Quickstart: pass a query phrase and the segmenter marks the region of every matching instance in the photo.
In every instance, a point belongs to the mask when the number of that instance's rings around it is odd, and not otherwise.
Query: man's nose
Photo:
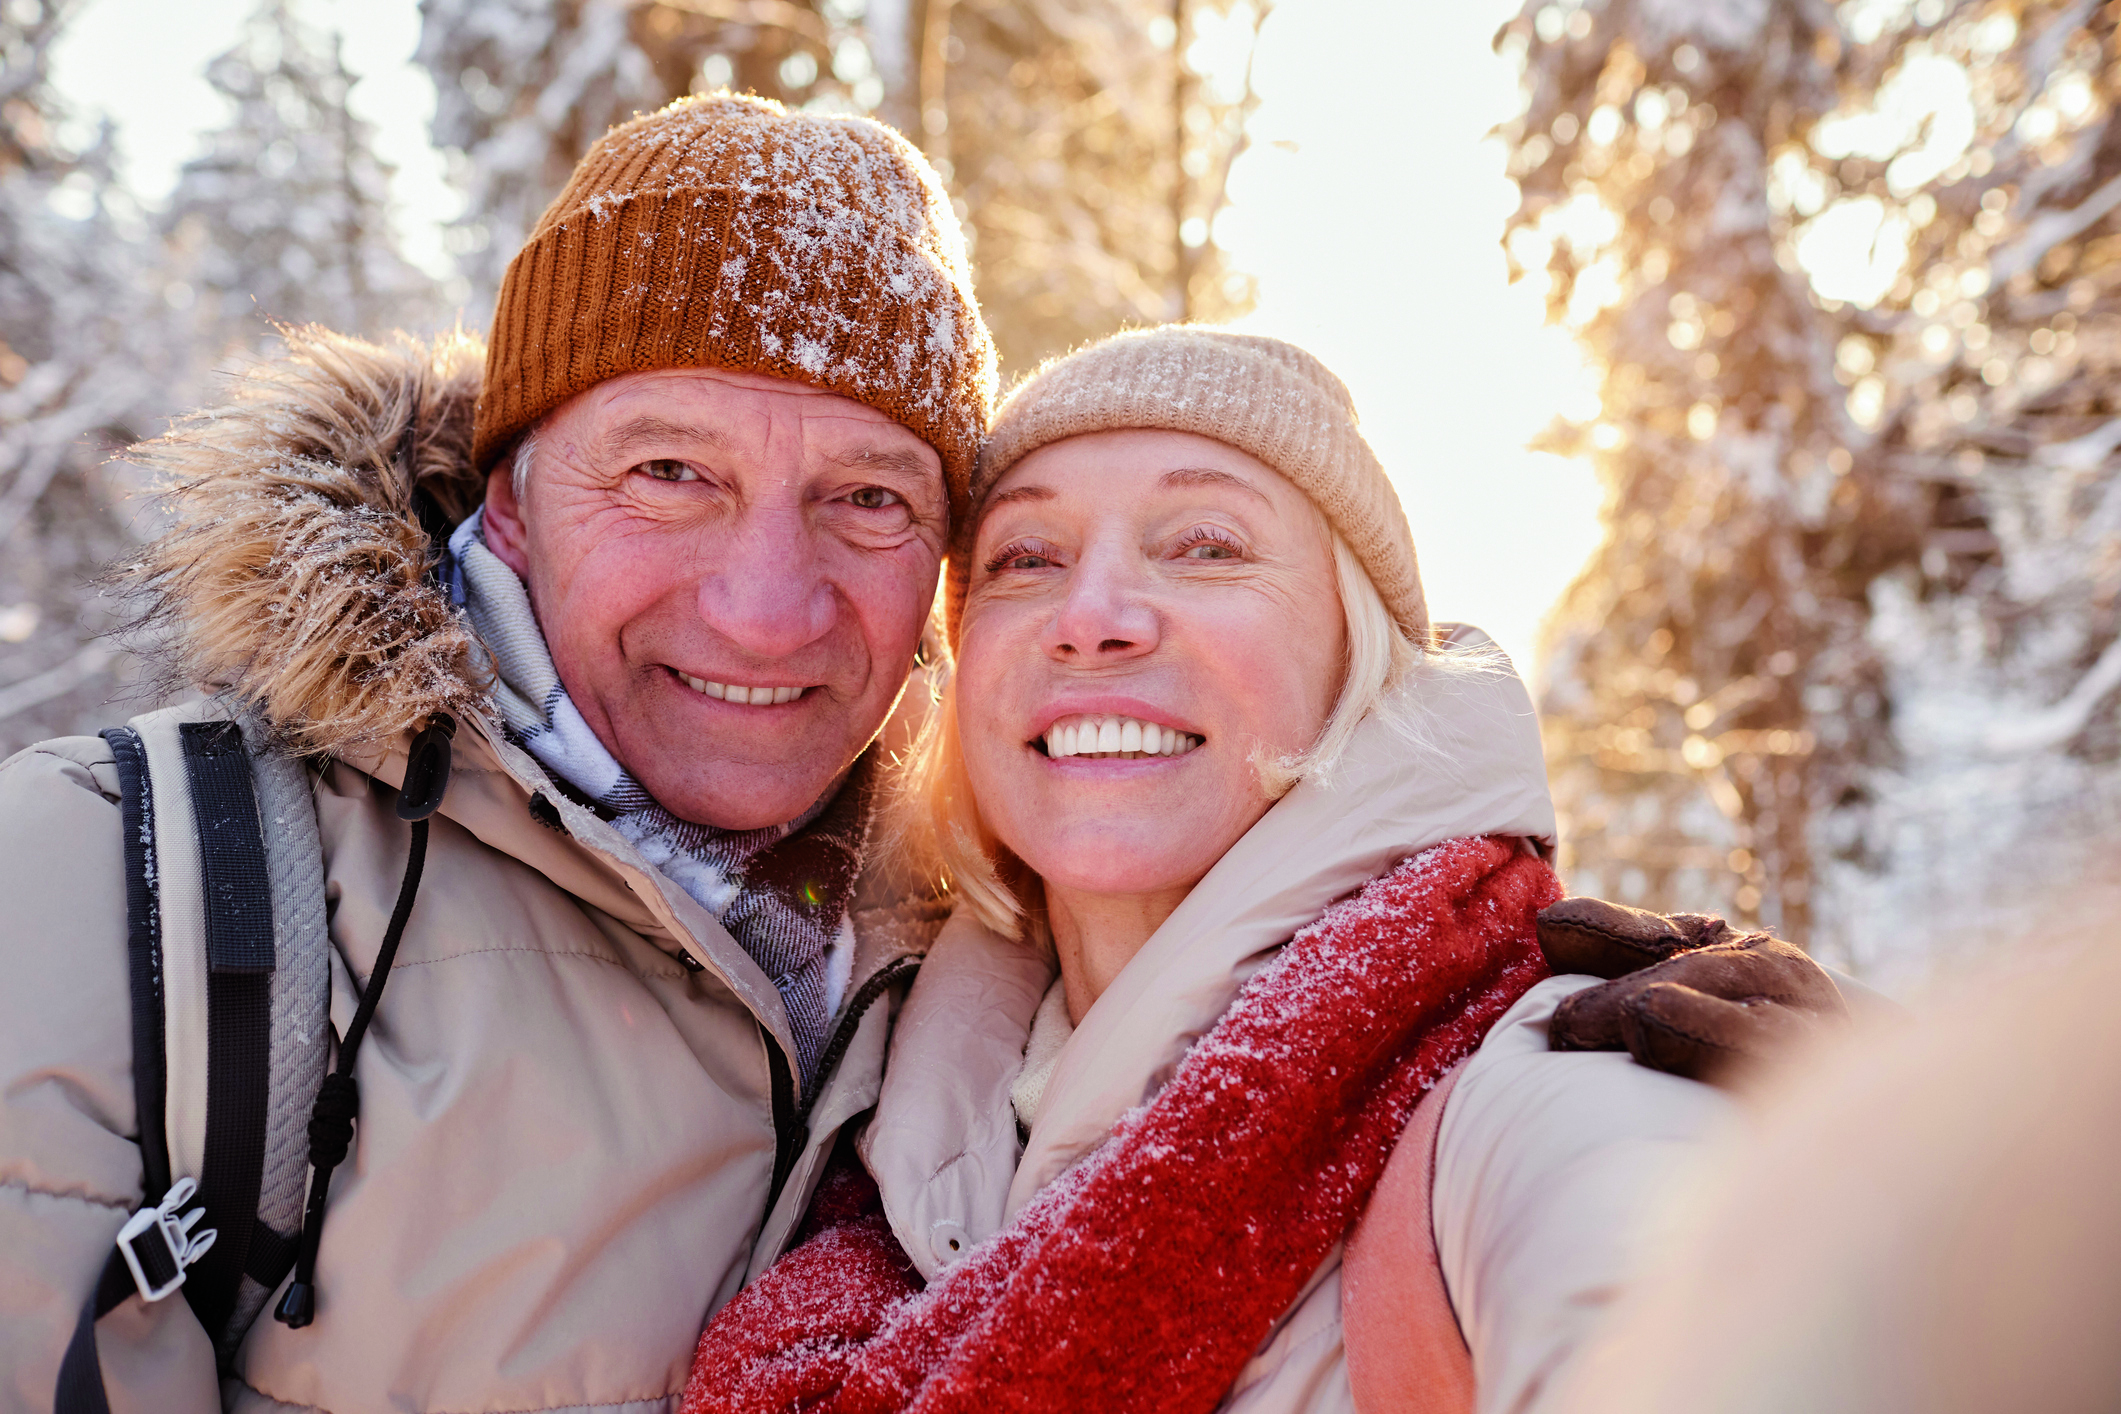
[[[1045,648],[1057,660],[1085,665],[1122,661],[1152,652],[1160,642],[1161,618],[1148,600],[1144,576],[1126,554],[1089,554],[1071,572],[1066,597],[1047,628]]]
[[[735,534],[704,551],[709,561],[698,585],[698,610],[705,624],[740,650],[767,660],[787,657],[828,634],[838,612],[836,591],[825,575],[810,534],[800,514],[761,508],[746,513]]]

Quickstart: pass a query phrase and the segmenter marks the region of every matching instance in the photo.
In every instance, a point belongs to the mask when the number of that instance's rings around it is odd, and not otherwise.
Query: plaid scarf
[[[862,855],[874,793],[872,752],[866,754],[805,813],[782,825],[740,832],[680,819],[656,802],[598,740],[562,686],[522,582],[484,543],[482,510],[469,517],[452,535],[445,578],[495,662],[497,707],[509,733],[551,773],[594,803],[643,857],[714,915],[773,981],[788,1011],[805,1094],[813,1088],[832,1015],[845,989],[853,948],[848,910]]]

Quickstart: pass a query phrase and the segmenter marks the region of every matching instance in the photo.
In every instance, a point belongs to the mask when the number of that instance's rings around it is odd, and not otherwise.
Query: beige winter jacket
[[[391,686],[397,708],[425,691],[463,716],[448,795],[433,825],[423,882],[382,1004],[355,1069],[362,1104],[356,1145],[334,1179],[318,1265],[318,1319],[299,1332],[262,1315],[241,1345],[224,1389],[207,1338],[180,1295],[150,1307],[136,1298],[102,1321],[98,1337],[114,1412],[319,1409],[333,1411],[660,1411],[675,1408],[703,1321],[785,1242],[841,1124],[874,1103],[894,996],[838,1018],[852,1042],[813,1100],[807,1144],[771,1213],[766,1210],[776,1146],[768,1048],[794,1056],[781,997],[753,960],[689,895],[643,863],[625,839],[562,792],[475,707],[478,684],[436,678]],[[132,1087],[119,787],[106,743],[82,736],[32,746],[0,767],[0,1257],[0,1410],[49,1409],[60,1355],[121,1222],[143,1195]],[[405,867],[409,830],[393,813],[407,737],[393,732],[383,746],[344,744],[312,767],[333,947],[332,1020],[343,1032],[384,931]],[[476,369],[371,351],[304,393],[347,426],[340,461],[306,466],[338,499],[340,543],[406,533],[404,513],[357,471],[363,441],[386,467],[408,416],[455,418],[446,436],[466,438]],[[865,878],[856,897],[854,997],[891,960],[925,949],[941,910]],[[266,443],[318,408],[274,406],[213,434],[217,445]],[[230,532],[236,569],[265,581],[285,571],[293,546]],[[280,682],[276,705],[303,721],[299,695]],[[396,383],[425,381],[414,396],[392,396]],[[258,661],[287,662],[261,642]]]
[[[1033,1017],[1054,971],[1036,950],[998,937],[961,912],[945,925],[899,1017],[879,1105],[861,1143],[897,1236],[922,1274],[932,1277],[1002,1225],[1045,1184],[1102,1141],[1125,1111],[1151,1098],[1264,961],[1329,903],[1430,844],[1460,835],[1515,835],[1551,843],[1555,827],[1532,707],[1522,684],[1509,672],[1417,686],[1423,706],[1414,738],[1374,720],[1363,727],[1329,785],[1300,784],[1224,856],[1101,996],[1062,1049],[1021,1156],[1011,1094]],[[1549,1054],[1543,1024],[1557,1001],[1592,979],[1558,978],[1540,985],[1507,1014],[1460,1073],[1438,1140],[1433,1226],[1449,1292],[1472,1352],[1482,1411],[1536,1408],[1550,1376],[1584,1347],[1635,1262],[1642,1198],[1716,1126],[1727,1105],[1713,1090],[1637,1067],[1624,1055]],[[1341,1335],[1340,1256],[1336,1250],[1238,1378],[1222,1408],[1235,1412],[1353,1410]]]

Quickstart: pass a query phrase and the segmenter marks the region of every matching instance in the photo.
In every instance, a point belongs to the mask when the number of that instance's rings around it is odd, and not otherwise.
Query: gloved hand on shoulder
[[[1662,915],[1586,897],[1571,897],[1542,910],[1537,923],[1539,943],[1553,972],[1613,979],[1570,996],[1556,1010],[1548,1027],[1551,1050],[1626,1050],[1645,1066],[1709,1083],[1728,1083],[1751,1062],[1769,1058],[1824,1027],[1847,1024],[1848,1008],[1831,976],[1799,949],[1764,932],[1739,934],[1720,918],[1695,914]]]

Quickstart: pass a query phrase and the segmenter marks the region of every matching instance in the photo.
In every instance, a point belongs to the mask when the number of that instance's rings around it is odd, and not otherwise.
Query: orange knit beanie
[[[720,94],[681,101],[615,128],[590,149],[506,272],[497,306],[475,426],[474,464],[485,469],[535,420],[582,390],[620,374],[671,368],[723,368],[788,378],[860,401],[914,431],[940,454],[956,521],[964,518],[973,462],[995,390],[995,351],[974,299],[962,233],[938,175],[902,136],[868,119],[793,113],[770,101]]]
[[[1309,497],[1351,549],[1401,629],[1415,644],[1429,643],[1430,623],[1409,524],[1393,486],[1359,429],[1353,402],[1344,384],[1308,352],[1280,340],[1196,326],[1172,325],[1116,335],[1047,364],[1010,394],[997,413],[971,485],[971,514],[958,524],[948,571],[945,612],[954,648],[969,578],[969,554],[981,503],[1009,468],[1042,446],[1093,431],[1160,429],[1198,434],[1233,446],[1275,469]]]

